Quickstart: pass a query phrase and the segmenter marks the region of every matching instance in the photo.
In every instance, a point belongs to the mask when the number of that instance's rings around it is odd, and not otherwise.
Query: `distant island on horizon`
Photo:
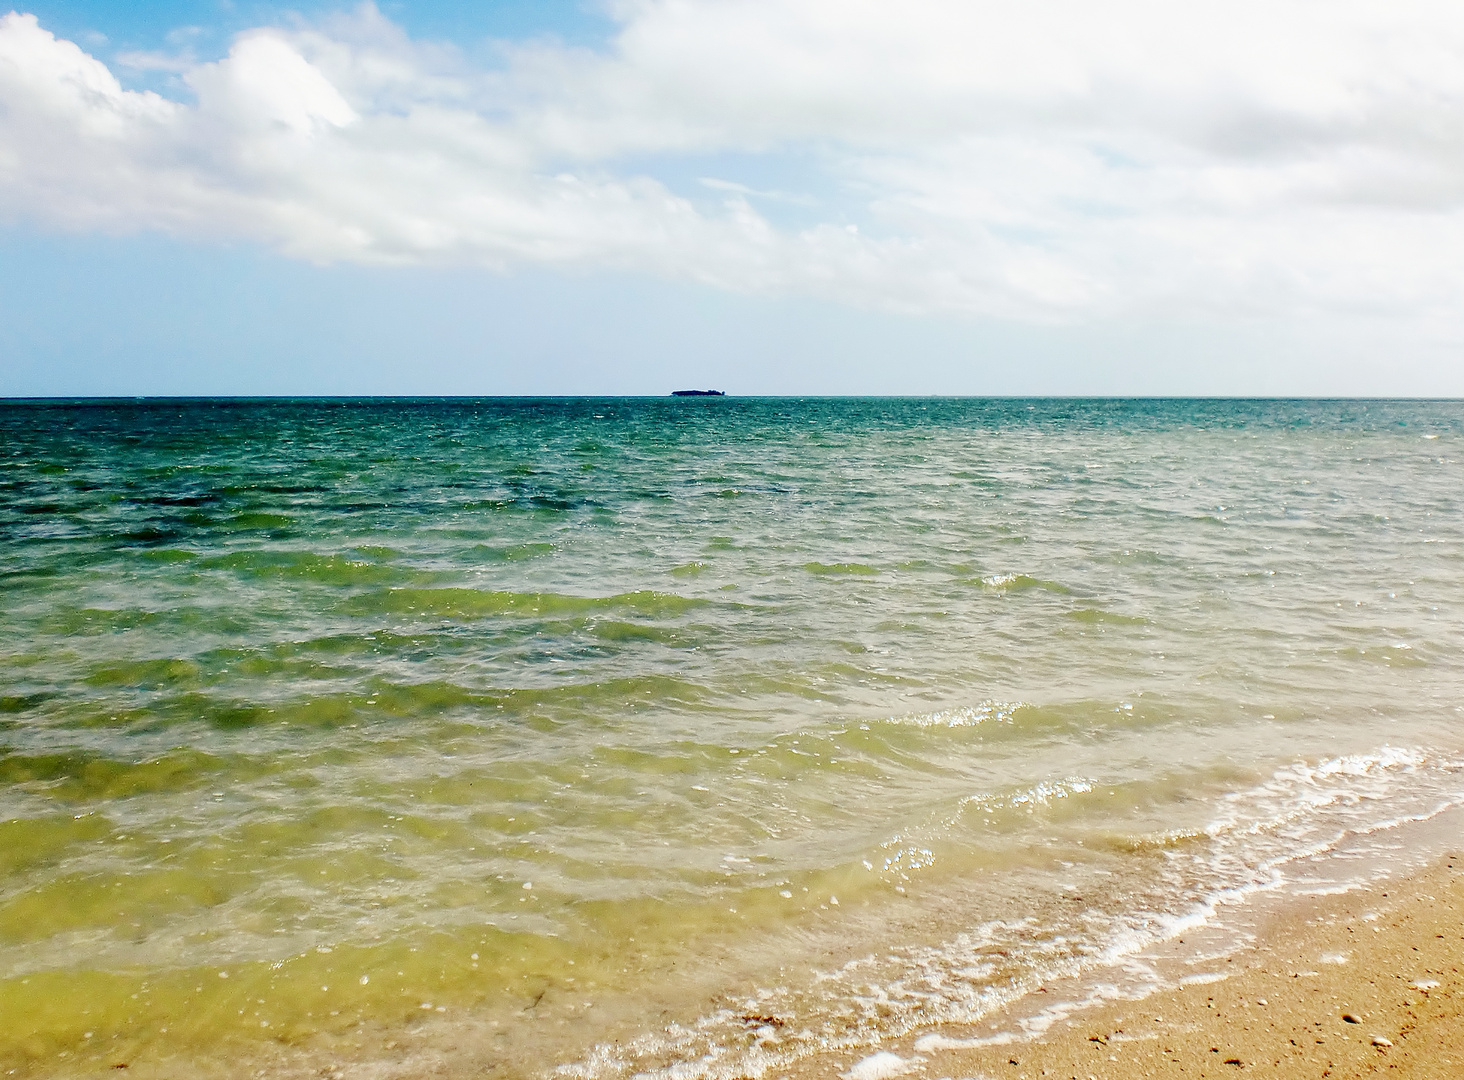
[[[724,391],[718,390],[678,390],[672,392],[671,396],[680,397],[709,396],[726,396]]]

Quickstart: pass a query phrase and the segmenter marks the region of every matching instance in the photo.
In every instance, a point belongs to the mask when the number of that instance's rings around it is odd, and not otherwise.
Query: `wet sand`
[[[1020,1037],[1022,1020],[1031,1020],[1031,999],[1015,1005],[1012,1014],[988,1017],[979,1029],[952,1029],[889,1041],[877,1057],[806,1060],[792,1074],[799,1080],[843,1075],[850,1080],[882,1080],[899,1075],[920,1078],[1116,1080],[1145,1077],[1228,1077],[1253,1074],[1290,1078],[1386,1076],[1429,1080],[1464,1077],[1464,847],[1408,877],[1381,880],[1339,895],[1299,896],[1256,916],[1249,945],[1198,967],[1202,973],[1138,999],[1113,1000],[1081,1008],[1035,1037]],[[1038,992],[1060,998],[1066,989],[1055,982]]]

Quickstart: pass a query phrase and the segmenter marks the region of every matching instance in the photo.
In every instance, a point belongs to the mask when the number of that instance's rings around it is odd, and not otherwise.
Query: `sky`
[[[1464,5],[1413,0],[900,0],[577,0],[272,4],[259,0],[44,0],[0,15],[0,395],[269,394],[634,394],[713,386],[739,394],[1464,395]]]

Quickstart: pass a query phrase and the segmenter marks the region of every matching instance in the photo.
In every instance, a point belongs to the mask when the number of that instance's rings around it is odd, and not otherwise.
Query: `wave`
[[[200,559],[195,565],[199,570],[225,570],[260,579],[288,578],[339,586],[363,586],[430,582],[443,580],[447,575],[407,569],[386,565],[374,560],[353,559],[337,554],[323,554],[307,551],[267,549],[234,552]]]
[[[652,618],[672,618],[709,605],[710,601],[651,590],[644,590],[601,597],[588,597],[546,592],[529,593],[479,590],[468,588],[400,588],[364,593],[344,601],[341,606],[344,611],[357,615],[390,614],[462,619],[475,619],[501,615],[550,617],[603,612],[625,612]]]
[[[877,568],[867,564],[855,562],[827,563],[814,562],[803,563],[803,569],[817,576],[877,576],[880,572]]]
[[[238,763],[230,758],[192,749],[181,748],[141,761],[120,760],[97,752],[82,751],[46,754],[10,753],[0,757],[0,788],[13,786],[44,794],[49,798],[75,802],[120,799],[139,795],[188,790],[203,785],[211,775],[234,767]]]
[[[1018,573],[989,574],[978,578],[965,578],[957,579],[958,583],[976,585],[998,592],[1017,592],[1029,590],[1037,590],[1062,595],[1070,595],[1072,590],[1059,582]]]
[[[526,542],[517,544],[498,546],[479,544],[467,549],[466,555],[470,561],[477,560],[492,562],[516,562],[544,557],[555,552],[555,544],[543,542]]]
[[[599,1080],[633,1075],[659,1080],[726,1080],[767,1075],[816,1054],[871,1052],[892,1038],[923,1030],[916,1052],[963,1044],[939,1034],[946,1025],[974,1023],[1046,982],[1110,965],[1154,943],[1188,932],[1254,890],[1275,888],[1288,869],[1353,837],[1432,817],[1448,806],[1464,804],[1464,764],[1409,748],[1383,747],[1373,753],[1302,762],[1276,770],[1266,781],[1225,797],[1211,826],[1197,831],[1157,831],[1122,847],[1124,873],[1069,863],[1063,876],[1028,883],[1037,893],[1005,900],[1026,917],[985,919],[935,945],[897,946],[800,979],[752,991],[739,1005],[594,1049],[557,1069],[560,1076]],[[1102,794],[1087,779],[1043,783],[998,797],[1009,809]],[[911,871],[932,864],[940,855],[907,840],[898,840],[879,872],[908,882]],[[778,1024],[759,1033],[749,1032],[746,1017],[777,1017]]]

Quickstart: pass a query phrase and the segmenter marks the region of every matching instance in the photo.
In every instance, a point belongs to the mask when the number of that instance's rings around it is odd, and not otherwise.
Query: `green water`
[[[753,1075],[806,1053],[977,1015],[1042,975],[1091,963],[1119,942],[1156,937],[1219,890],[1249,887],[1346,831],[1431,812],[1464,796],[1460,612],[1464,612],[1464,411],[1458,403],[877,400],[579,400],[10,403],[0,410],[0,1069],[17,1076],[80,1075],[126,1062],[130,1075],[504,1075]]]

